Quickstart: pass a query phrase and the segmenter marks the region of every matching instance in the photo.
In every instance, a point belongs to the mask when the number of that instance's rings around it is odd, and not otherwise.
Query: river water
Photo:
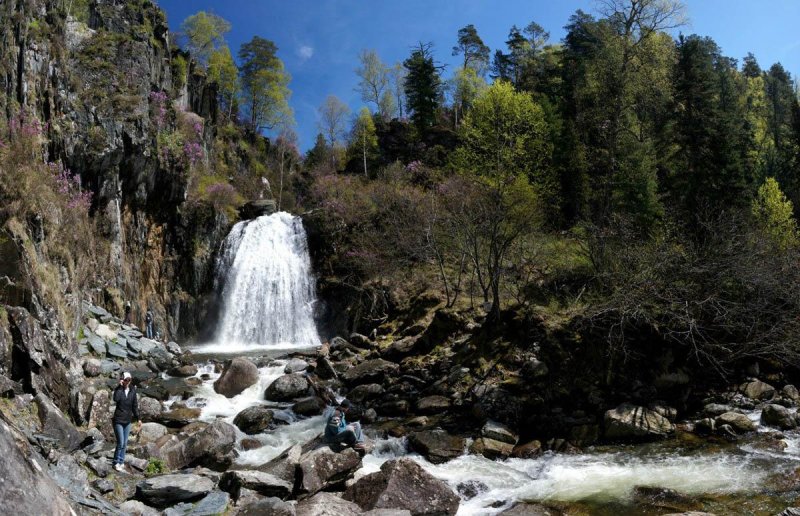
[[[720,514],[774,514],[793,503],[799,492],[781,488],[781,480],[793,476],[800,465],[800,432],[783,433],[784,450],[765,447],[770,438],[770,430],[760,426],[759,432],[746,441],[736,444],[711,443],[690,437],[634,446],[596,446],[574,455],[548,453],[534,459],[489,460],[481,456],[466,454],[445,464],[435,465],[407,449],[403,438],[373,438],[374,449],[366,456],[356,478],[378,470],[383,462],[400,457],[408,457],[418,462],[434,476],[445,481],[456,491],[463,482],[479,482],[483,491],[471,499],[463,498],[458,515],[495,514],[519,501],[540,502],[567,510],[572,514],[661,514],[671,511],[666,509],[641,508],[636,499],[636,487],[643,486],[671,489],[684,496],[694,510],[708,510]],[[279,360],[259,369],[260,381],[231,400],[214,392],[212,383],[218,376],[211,365],[201,368],[198,375],[206,378],[187,404],[201,408],[201,420],[211,421],[220,418],[231,423],[238,412],[252,405],[261,404],[276,409],[276,417],[289,422],[268,433],[252,436],[238,435],[258,439],[264,445],[256,450],[240,451],[239,465],[255,466],[270,460],[292,445],[306,442],[319,434],[324,424],[322,417],[298,418],[287,405],[280,405],[264,400],[264,391],[270,383],[283,374],[284,362]],[[758,421],[759,412],[754,410],[749,416]]]

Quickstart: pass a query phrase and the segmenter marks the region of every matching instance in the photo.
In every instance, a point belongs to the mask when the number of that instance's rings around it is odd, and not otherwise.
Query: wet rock
[[[354,449],[348,448],[341,452],[337,453],[333,451],[327,446],[321,446],[301,455],[297,464],[297,469],[299,492],[304,496],[310,496],[320,491],[342,488],[345,484],[362,465],[361,455]]]
[[[125,513],[134,516],[161,516],[161,512],[156,509],[152,508],[137,500],[129,500],[119,505],[119,509]]]
[[[488,486],[483,482],[476,480],[467,480],[469,481],[462,482],[457,485],[457,492],[466,500],[472,499],[476,496],[489,490]]]
[[[230,496],[226,492],[214,490],[195,503],[183,502],[167,509],[163,512],[163,516],[215,516],[225,514],[230,502]]]
[[[297,415],[306,416],[312,416],[321,414],[325,407],[325,403],[322,399],[315,396],[299,399],[293,406],[292,409]]]
[[[734,412],[727,412],[722,414],[715,419],[715,426],[718,428],[724,425],[729,425],[736,433],[743,433],[753,431],[757,428],[757,425],[751,420],[746,415]]]
[[[620,405],[616,408],[606,412],[604,417],[605,429],[605,438],[612,440],[618,440],[633,439],[637,440],[662,438],[674,432],[674,426],[668,419],[653,411],[643,407],[625,403]]]
[[[445,411],[450,408],[451,404],[450,399],[444,396],[437,395],[433,395],[422,398],[417,401],[417,412],[424,414],[437,414]]]
[[[258,434],[268,429],[273,420],[274,412],[262,406],[253,406],[241,411],[234,419],[233,423],[243,432],[249,435]]]
[[[243,451],[247,451],[257,449],[263,447],[264,445],[260,440],[253,438],[244,438],[240,441],[240,445]]]
[[[299,374],[286,374],[278,378],[269,385],[265,392],[265,399],[273,401],[289,401],[306,396],[308,393],[310,385],[306,377]]]
[[[778,516],[800,516],[800,507],[796,508],[788,508],[781,512]]]
[[[153,418],[157,422],[171,428],[180,428],[185,426],[198,419],[201,413],[200,409],[184,407],[179,407],[159,414],[159,415]]]
[[[168,431],[166,427],[158,423],[152,422],[146,422],[148,423],[143,423],[141,429],[138,434],[138,443],[141,444],[154,443],[164,436],[167,435]]]
[[[711,418],[703,418],[703,419],[696,421],[694,425],[694,431],[701,435],[706,435],[710,434],[714,432],[716,427],[715,420]]]
[[[166,463],[170,469],[178,469],[193,465],[202,465],[212,469],[216,469],[229,462],[226,458],[233,449],[236,441],[236,431],[234,427],[220,420],[216,420],[198,432],[179,442],[170,443],[159,450],[158,454]]]
[[[411,449],[426,457],[429,461],[435,464],[440,464],[457,457],[463,454],[465,446],[465,439],[460,437],[450,435],[445,431],[441,429],[434,429],[411,433],[408,438],[408,443]]]
[[[173,341],[169,341],[166,346],[167,351],[168,351],[174,355],[179,356],[183,354],[183,352],[181,348],[177,343]]]
[[[402,416],[408,413],[410,409],[410,403],[406,400],[397,400],[385,402],[378,406],[378,410],[381,414],[389,416]]]
[[[384,392],[384,388],[379,384],[372,383],[374,384],[364,384],[356,386],[347,393],[347,398],[351,401],[358,403],[360,403],[380,397]]]
[[[774,404],[767,404],[764,408],[761,414],[761,422],[767,425],[776,427],[785,430],[790,430],[796,428],[798,425],[795,414],[790,413],[788,409],[782,406]]]
[[[254,470],[234,470],[232,471],[226,471],[219,480],[219,488],[229,493],[234,500],[238,500],[242,488],[250,489],[264,496],[286,499],[292,492],[293,484],[268,473]]]
[[[186,399],[191,396],[191,390],[183,378],[173,378],[165,379],[157,377],[151,379],[139,387],[138,392],[142,395],[151,397],[162,401],[166,401],[175,396],[179,396]]]
[[[237,516],[296,516],[295,505],[275,497],[270,497],[265,499],[259,500],[245,505],[237,512]]]
[[[500,515],[507,516],[558,516],[562,514],[561,511],[556,511],[538,503],[526,502],[513,504],[515,505],[499,513]]]
[[[733,411],[729,405],[713,403],[705,405],[702,412],[704,416],[709,417],[716,417],[724,413]]]
[[[193,364],[189,364],[170,369],[168,373],[169,375],[179,377],[191,377],[196,375],[198,371],[197,366]]]
[[[212,490],[214,486],[214,482],[208,478],[193,474],[169,474],[146,479],[138,483],[136,487],[136,497],[147,504],[157,507],[165,507],[179,502],[199,500]]]
[[[781,392],[785,396],[790,399],[795,403],[800,402],[800,391],[793,385],[789,384],[784,386]]]
[[[512,456],[516,458],[534,458],[540,456],[542,453],[542,443],[538,440],[533,440],[529,442],[521,445],[515,446],[512,452]]]
[[[361,349],[370,350],[375,348],[375,344],[366,336],[358,333],[351,333],[349,338],[349,342],[353,345]]]
[[[481,437],[474,440],[470,446],[469,450],[471,454],[481,455],[492,460],[500,458],[506,458],[510,456],[514,449],[514,445],[485,437]]]
[[[287,363],[284,369],[284,373],[287,374],[298,373],[304,371],[308,368],[309,364],[304,360],[297,358],[291,358]]]
[[[724,438],[729,441],[734,442],[738,440],[738,436],[736,432],[730,424],[720,424],[722,425],[717,425],[716,432],[718,434]]]
[[[46,436],[57,440],[62,448],[67,451],[72,451],[78,449],[84,437],[78,431],[67,419],[49,398],[42,394],[37,394],[35,398],[39,417],[42,427],[41,433]]]
[[[140,417],[143,422],[149,422],[156,421],[163,412],[164,408],[161,402],[153,398],[145,396],[138,396],[138,406]]]
[[[395,376],[399,370],[399,365],[382,359],[374,359],[368,360],[354,367],[347,369],[342,375],[342,379],[347,383],[351,385],[355,385],[367,383],[382,383],[387,376]]]
[[[429,474],[415,462],[409,459],[390,460],[382,465],[380,471],[362,477],[345,491],[344,498],[353,501],[364,510],[379,509],[405,509],[410,511],[412,515],[455,515],[459,506],[459,498],[445,483]]]
[[[771,398],[775,393],[776,391],[774,387],[759,380],[755,380],[745,383],[740,386],[740,391],[749,398],[755,400],[763,400]]]
[[[154,346],[147,354],[149,357],[149,362],[151,369],[158,371],[166,371],[172,368],[174,356],[161,346]]]
[[[509,427],[498,422],[489,420],[484,425],[481,430],[481,435],[488,438],[510,444],[513,446],[516,445],[519,439],[518,435]]]
[[[361,515],[363,512],[357,504],[346,500],[332,493],[322,492],[311,497],[301,501],[295,506],[296,516],[354,516]]]

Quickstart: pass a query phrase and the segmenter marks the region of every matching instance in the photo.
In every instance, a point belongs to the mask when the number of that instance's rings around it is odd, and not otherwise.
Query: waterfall
[[[313,306],[315,302],[315,282],[311,269],[306,236],[301,219],[284,212],[237,223],[226,239],[217,264],[217,284],[222,286],[222,304],[221,317],[214,339],[220,351],[233,352],[256,348],[279,349],[312,347],[320,344],[313,317]]]

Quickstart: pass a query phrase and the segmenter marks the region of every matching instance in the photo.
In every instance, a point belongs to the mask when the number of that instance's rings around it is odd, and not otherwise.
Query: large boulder
[[[759,380],[754,380],[740,385],[740,391],[749,398],[755,400],[763,400],[771,398],[775,394],[776,390],[774,387]]]
[[[437,414],[445,411],[450,408],[451,402],[449,398],[439,395],[432,395],[419,399],[416,403],[418,412],[422,414]]]
[[[381,471],[364,476],[347,489],[343,497],[358,504],[363,510],[382,509],[406,509],[413,515],[455,515],[459,507],[459,497],[442,481],[429,474],[417,463],[409,459],[399,459],[386,462],[381,466]]]
[[[320,378],[324,380],[334,380],[338,378],[338,375],[333,367],[331,363],[325,356],[317,358],[316,363],[315,374]]]
[[[364,513],[356,503],[344,499],[333,493],[321,492],[300,502],[295,506],[296,516],[357,516]]]
[[[674,432],[674,425],[666,418],[654,411],[640,406],[624,403],[615,408],[606,412],[604,417],[605,425],[605,438],[612,440],[643,440],[661,438],[665,437]]]
[[[734,430],[739,433],[744,433],[756,430],[757,426],[747,415],[735,412],[727,412],[722,414],[715,419],[715,427],[719,428],[723,425],[728,425]]]
[[[72,451],[77,449],[83,440],[83,436],[67,419],[49,398],[42,394],[38,394],[35,398],[38,410],[38,414],[42,425],[42,434],[57,440],[62,448],[67,451]]]
[[[265,392],[265,399],[273,401],[291,401],[295,399],[305,397],[308,393],[310,386],[307,378],[300,374],[285,374],[274,381],[268,386]]]
[[[796,428],[798,425],[795,414],[790,413],[788,409],[782,406],[774,404],[770,404],[765,406],[761,414],[761,422],[764,424],[777,427],[783,430],[790,430]]]
[[[168,429],[164,426],[158,423],[152,422],[143,423],[138,435],[138,443],[143,444],[154,443],[164,436],[168,434]]]
[[[466,442],[464,438],[448,434],[445,430],[438,429],[426,430],[413,433],[408,436],[408,443],[412,450],[417,452],[424,456],[432,463],[437,464],[446,462],[463,454]]]
[[[144,422],[156,421],[165,409],[159,400],[145,396],[138,396],[138,407],[141,420]]]
[[[136,498],[150,505],[157,507],[165,507],[181,502],[200,500],[214,488],[214,482],[209,478],[193,474],[169,474],[148,478],[138,483],[136,487]]]
[[[392,376],[397,374],[400,368],[397,364],[381,359],[374,359],[368,360],[354,367],[349,368],[342,374],[342,378],[347,384],[356,385],[366,383],[382,383],[387,376]]]
[[[284,369],[284,373],[287,374],[298,373],[304,371],[308,368],[309,364],[304,360],[297,358],[291,358],[287,363]]]
[[[360,403],[380,397],[384,392],[384,388],[379,384],[361,384],[350,390],[347,394],[347,399],[353,402]]]
[[[495,421],[489,420],[484,425],[481,430],[481,435],[484,437],[513,445],[517,444],[519,439],[518,435],[509,427]]]
[[[168,411],[160,413],[153,419],[158,422],[168,427],[175,428],[180,428],[185,426],[196,420],[201,415],[201,410],[196,408],[184,407],[175,407]]]
[[[224,458],[231,453],[236,442],[236,431],[233,426],[220,420],[216,420],[202,430],[181,441],[171,443],[158,450],[159,457],[164,460],[170,469],[179,469],[194,465],[202,465],[214,468],[225,462]]]
[[[0,456],[2,460],[0,488],[0,499],[8,514],[44,514],[58,516],[70,516],[74,514],[69,504],[52,478],[46,472],[47,466],[45,462],[30,446],[27,441],[21,434],[15,435],[5,423],[0,422]]]
[[[167,509],[163,512],[163,516],[202,516],[221,515],[226,514],[230,500],[229,494],[223,491],[214,490],[195,503],[187,502],[183,502]]]
[[[293,405],[292,409],[295,414],[302,416],[312,416],[321,414],[325,408],[325,402],[320,398],[316,396],[312,396],[300,399]]]
[[[229,493],[234,500],[239,499],[242,488],[246,488],[268,497],[277,497],[281,499],[285,499],[291,495],[293,488],[292,483],[265,472],[254,470],[229,470],[222,475],[219,481],[219,488]]]
[[[490,459],[506,458],[510,456],[514,449],[514,445],[508,443],[485,437],[479,437],[472,442],[469,449],[470,453],[478,455],[482,455]]]
[[[320,446],[309,451],[300,456],[297,463],[298,490],[302,497],[310,496],[320,491],[344,487],[346,481],[352,478],[354,474],[362,465],[361,455],[351,447],[339,453],[333,452],[329,446]]]
[[[276,497],[270,497],[262,499],[244,505],[236,512],[237,516],[296,516],[295,506],[292,503],[284,501]]]
[[[216,392],[230,398],[239,394],[249,387],[257,383],[259,378],[258,368],[249,360],[237,357],[225,363],[223,370],[219,378],[215,381],[213,385]]]
[[[233,423],[243,432],[249,435],[261,433],[268,429],[273,420],[274,412],[264,406],[256,405],[248,408],[238,413],[234,419]]]

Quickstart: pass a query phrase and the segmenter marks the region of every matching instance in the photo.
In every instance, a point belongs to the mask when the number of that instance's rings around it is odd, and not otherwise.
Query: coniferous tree
[[[453,47],[452,56],[463,55],[463,60],[462,69],[471,68],[476,71],[478,75],[483,75],[488,67],[490,49],[483,41],[478,34],[476,29],[472,23],[458,30],[457,45]]]
[[[408,73],[405,79],[404,89],[406,97],[406,107],[411,113],[411,118],[419,133],[423,134],[435,124],[437,112],[440,104],[442,84],[440,74],[441,67],[435,64],[432,52],[432,44],[426,44],[420,43],[418,47],[413,50],[409,58],[405,60],[403,64]]]

